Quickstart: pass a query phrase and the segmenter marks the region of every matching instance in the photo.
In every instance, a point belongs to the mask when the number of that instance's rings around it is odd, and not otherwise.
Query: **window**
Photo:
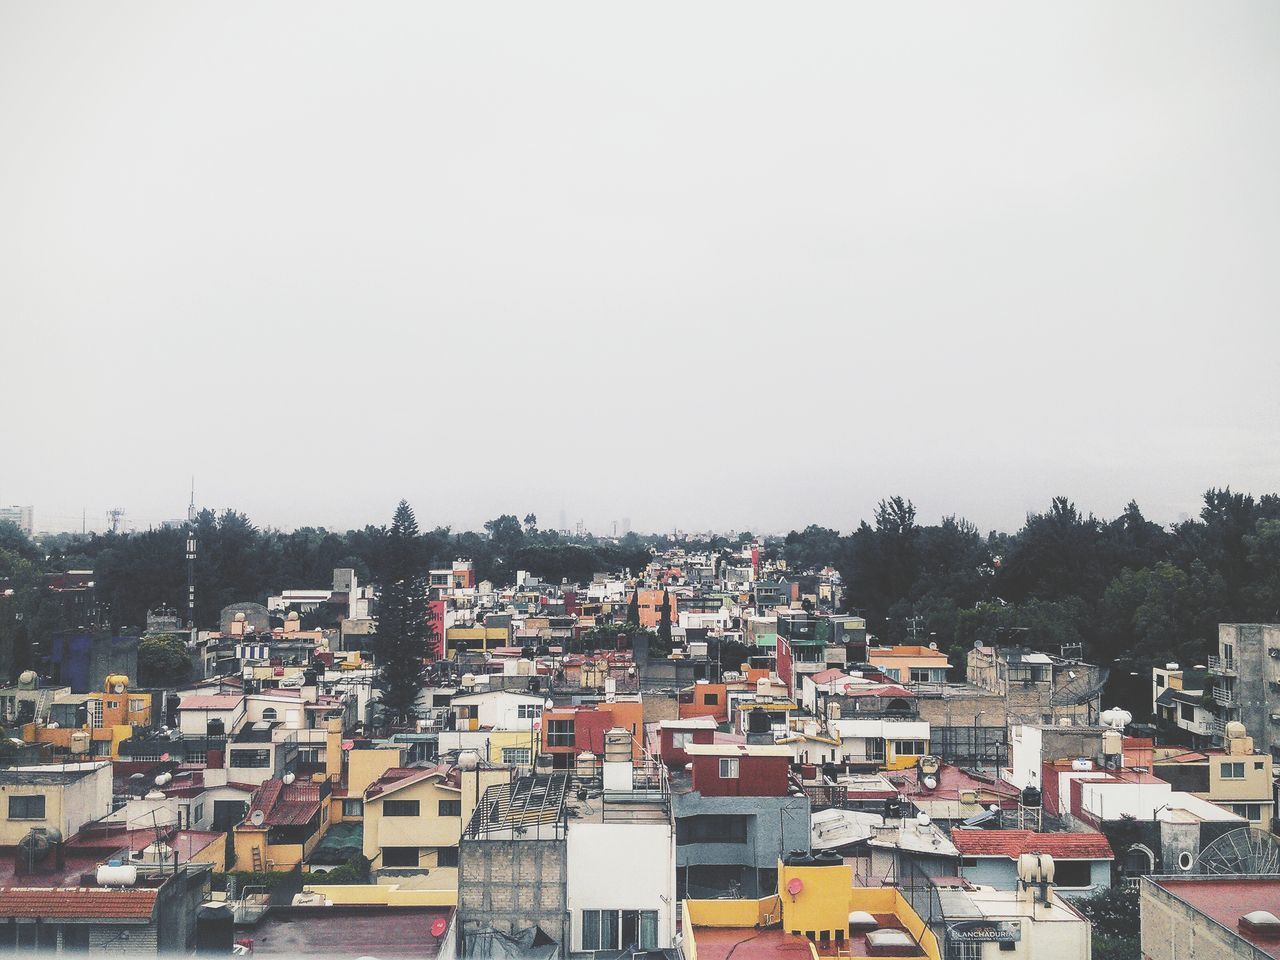
[[[1180,706],[1180,717],[1183,721],[1194,722],[1195,718],[1195,708],[1193,704],[1183,703]]]
[[[542,704],[526,703],[518,704],[517,711],[517,715],[518,719],[535,719],[541,716],[542,708]]]
[[[1262,805],[1258,803],[1233,803],[1231,806],[1233,813],[1248,820],[1256,822],[1262,820]]]
[[[29,796],[16,796],[9,796],[8,813],[8,819],[13,820],[29,819],[34,820],[43,820],[45,816],[45,796],[41,795]]]
[[[531,762],[531,749],[526,747],[504,747],[502,750],[502,761],[504,764],[517,766],[524,765],[528,766]]]
[[[739,760],[736,758],[721,758],[719,761],[719,777],[722,779],[737,779],[739,776]]]
[[[191,819],[195,824],[204,820],[204,807],[203,803],[197,803],[194,808]]]
[[[1220,775],[1222,779],[1245,779],[1245,764],[1242,762],[1223,762],[1220,766]]]
[[[363,817],[363,800],[356,798],[348,798],[342,800],[342,813],[343,817]]]
[[[1092,886],[1091,863],[1087,861],[1055,860],[1054,868],[1055,872],[1054,883],[1060,887],[1073,887],[1080,888]]]
[[[978,867],[978,859],[976,858],[965,857],[961,859],[961,867]]]
[[[271,751],[266,749],[258,749],[256,750],[233,750],[230,754],[229,766],[235,768],[267,768],[271,766]]]
[[[144,711],[147,705],[147,701],[142,698],[130,698],[129,703],[129,711],[133,713],[138,713]]]
[[[672,746],[676,749],[682,749],[692,742],[693,736],[692,732],[688,731],[676,731],[672,733]]]
[[[718,693],[705,693],[703,699],[704,705],[718,705],[719,702]]]
[[[462,805],[460,799],[443,799],[438,801],[438,815],[441,817],[460,817],[462,813]]]
[[[272,722],[277,720],[278,714],[275,708],[271,707],[267,707],[262,712],[262,720],[268,722]]]
[[[457,867],[459,864],[459,847],[441,847],[436,849],[437,867]]]
[[[904,755],[921,756],[927,754],[927,742],[923,740],[914,740],[896,740],[893,742],[894,754],[900,756]]]
[[[1166,684],[1165,676],[1162,674],[1157,674],[1155,679],[1155,683],[1157,688],[1163,688]]]
[[[417,867],[419,863],[419,849],[415,847],[382,847],[382,867]]]
[[[642,950],[657,950],[657,911],[637,910],[584,910],[582,914],[582,949],[586,951],[616,951],[634,946]]]
[[[677,845],[685,845],[695,843],[745,843],[747,839],[747,817],[740,815],[696,815],[678,819],[676,825]]]
[[[954,942],[949,945],[954,960],[982,960],[983,944],[976,942]]]
[[[574,721],[570,719],[549,719],[546,724],[546,738],[548,747],[572,747],[574,743]]]
[[[927,682],[931,680],[932,671],[927,668],[910,668],[910,680],[913,682]]]
[[[319,748],[299,748],[297,754],[297,760],[300,764],[304,764],[312,766],[318,766],[321,762]]]
[[[383,815],[389,817],[417,817],[420,813],[420,802],[416,800],[394,800],[388,799],[383,802]]]

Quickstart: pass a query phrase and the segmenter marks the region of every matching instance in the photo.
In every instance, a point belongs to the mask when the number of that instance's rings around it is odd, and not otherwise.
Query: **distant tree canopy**
[[[173,636],[147,636],[142,639],[138,647],[138,682],[141,687],[157,688],[172,688],[184,684],[192,677],[193,665],[183,640]]]
[[[920,525],[913,503],[898,496],[880,501],[873,518],[845,537],[818,525],[790,533],[776,549],[797,570],[833,565],[843,577],[847,607],[867,617],[869,630],[885,641],[934,640],[943,648],[969,647],[973,642],[1079,643],[1145,664],[1167,658],[1198,658],[1216,644],[1216,624],[1222,620],[1269,621],[1280,619],[1280,497],[1210,489],[1199,516],[1165,528],[1146,519],[1135,502],[1110,522],[1082,513],[1067,497],[1055,497],[1045,512],[1029,514],[1023,527],[1014,534],[991,533],[985,537],[969,522],[952,516],[935,525]]]
[[[830,566],[843,575],[846,607],[867,617],[869,630],[882,641],[933,640],[949,651],[983,642],[1075,643],[1140,663],[1201,656],[1213,643],[1218,621],[1280,621],[1280,497],[1210,489],[1198,517],[1163,527],[1146,519],[1135,502],[1110,521],[1083,513],[1066,497],[1055,498],[1014,533],[983,533],[961,517],[947,517],[934,524],[921,524],[912,501],[896,495],[880,502],[871,517],[847,535],[816,524],[764,542],[769,555],[786,559],[790,578],[812,586],[812,572]],[[171,528],[136,533],[46,537],[37,545],[10,524],[0,524],[0,575],[15,591],[0,607],[0,669],[31,661],[61,624],[41,584],[45,572],[81,568],[95,569],[99,602],[115,630],[142,628],[147,610],[159,604],[185,608],[184,530]],[[241,512],[202,510],[197,517],[197,623],[211,627],[226,603],[264,600],[282,588],[328,586],[334,567],[353,567],[362,581],[384,583],[392,570],[388,527],[371,526],[342,533],[310,527],[287,532],[257,528]],[[684,542],[665,535],[628,534],[616,542],[540,529],[535,514],[511,512],[490,520],[480,532],[436,528],[413,535],[411,557],[419,574],[463,556],[474,561],[478,578],[506,585],[522,569],[550,583],[587,581],[595,572],[639,572],[656,551],[677,545],[719,552],[752,541],[749,533]]]

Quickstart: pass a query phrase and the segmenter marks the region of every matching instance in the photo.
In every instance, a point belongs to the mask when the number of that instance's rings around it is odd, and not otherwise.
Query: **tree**
[[[665,651],[664,655],[669,654],[672,648],[671,615],[671,605],[668,591],[664,587],[661,604],[659,624],[657,630],[658,648]]]
[[[633,591],[628,604],[627,613],[627,624],[639,627],[640,621],[638,599],[638,588]]]
[[[1093,926],[1093,957],[1097,960],[1138,960],[1141,954],[1139,933],[1140,924],[1139,894],[1137,889],[1120,886],[1113,886],[1093,895],[1075,900],[1074,905]],[[1124,855],[1117,849],[1118,861]]]
[[[174,688],[186,683],[192,675],[192,662],[183,639],[170,635],[152,635],[143,638],[138,647],[138,682],[140,686],[150,688]]]
[[[379,685],[382,705],[387,721],[399,724],[408,723],[416,717],[416,702],[425,680],[429,613],[427,583],[424,575],[416,519],[408,502],[401,500],[396,510],[386,541],[386,567],[379,603],[378,625],[374,648],[379,670]]]

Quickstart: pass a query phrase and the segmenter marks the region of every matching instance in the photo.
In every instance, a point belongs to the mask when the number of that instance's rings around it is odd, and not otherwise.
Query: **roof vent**
[[[1239,926],[1251,932],[1269,937],[1280,937],[1280,919],[1270,912],[1265,910],[1256,910],[1242,916],[1239,922]]]

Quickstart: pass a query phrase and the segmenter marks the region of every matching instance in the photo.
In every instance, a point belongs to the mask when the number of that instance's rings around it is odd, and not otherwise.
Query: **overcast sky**
[[[1108,517],[1133,498],[1162,523],[1193,513],[1210,484],[1260,492],[1280,489],[1280,9],[1273,3],[752,4],[4,3],[0,17],[0,503],[35,504],[37,528],[102,526],[107,507],[124,506],[135,525],[183,515],[193,473],[200,505],[238,507],[263,526],[386,523],[399,497],[410,499],[422,524],[473,527],[504,511],[606,531],[628,516],[634,529],[784,529],[815,522],[848,530],[884,495],[911,496],[926,521],[957,512],[988,528],[1012,529],[1059,492]]]

